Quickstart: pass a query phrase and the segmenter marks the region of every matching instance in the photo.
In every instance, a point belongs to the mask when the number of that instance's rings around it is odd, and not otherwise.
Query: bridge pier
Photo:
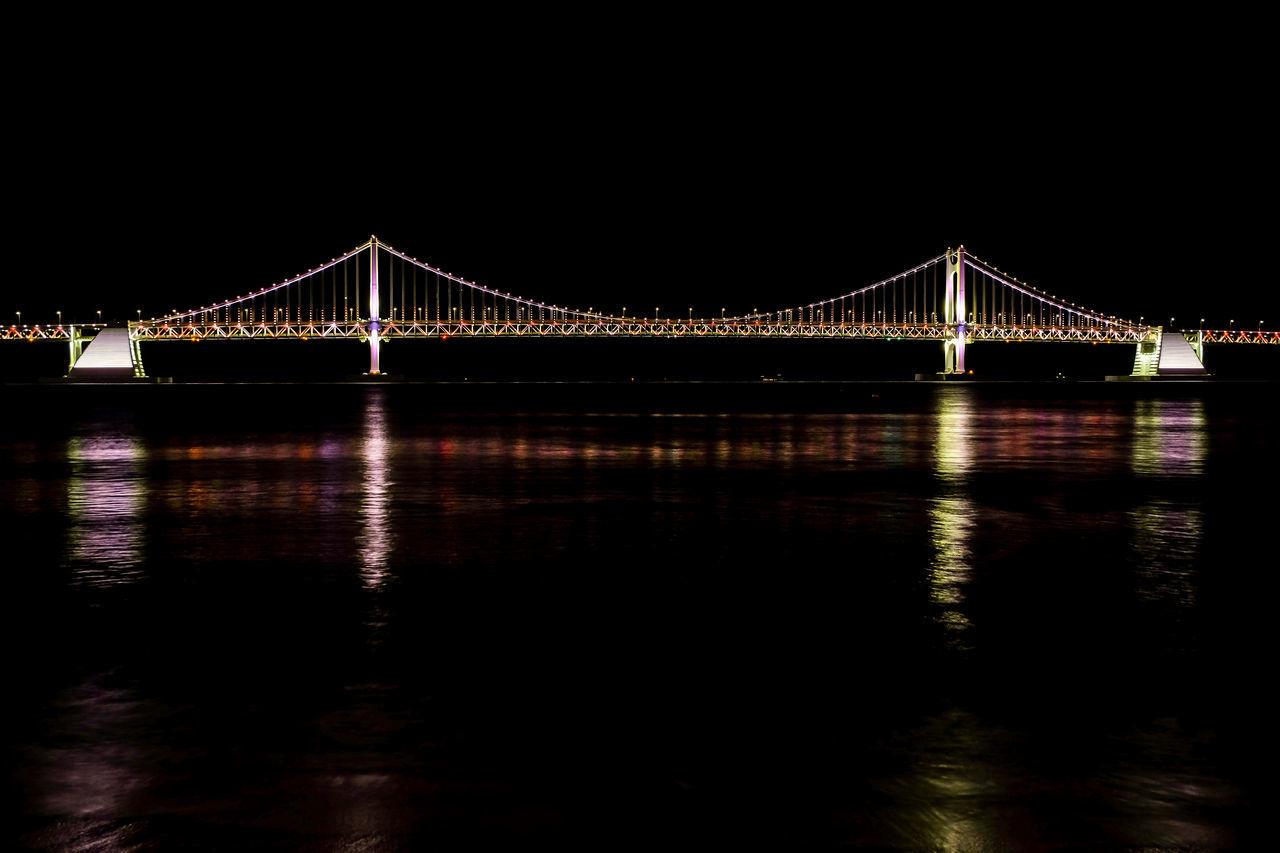
[[[966,324],[964,248],[962,244],[956,251],[948,250],[946,254],[946,265],[944,317],[949,337],[944,342],[944,374],[965,374],[965,346]]]
[[[954,338],[944,341],[944,374],[966,374],[965,363],[965,344],[963,327],[960,327]]]
[[[379,324],[375,321],[371,321],[369,326],[370,364],[369,375],[380,375],[380,347],[381,343],[379,335]]]

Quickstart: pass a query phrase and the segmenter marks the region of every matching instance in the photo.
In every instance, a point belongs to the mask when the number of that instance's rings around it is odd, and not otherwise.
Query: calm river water
[[[520,412],[497,406],[503,386],[312,386],[6,387],[0,487],[4,561],[6,846],[56,850],[522,848],[540,844],[595,850],[853,847],[896,850],[1238,849],[1274,839],[1265,816],[1274,722],[1275,497],[1280,441],[1268,404],[1276,385],[817,385],[770,393],[787,411],[754,411],[766,385],[647,387],[637,399],[599,386],[523,386]]]

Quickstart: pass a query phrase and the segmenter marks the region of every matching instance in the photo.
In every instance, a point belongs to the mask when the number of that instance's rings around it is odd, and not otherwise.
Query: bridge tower
[[[380,375],[380,316],[377,250],[379,245],[376,236],[371,236],[370,244],[371,272],[369,305],[368,338],[370,346],[370,364],[369,375],[374,376]]]
[[[965,348],[966,320],[964,248],[962,244],[957,250],[948,249],[946,255],[945,306],[944,320],[947,327],[949,336],[944,342],[944,374],[965,374]]]

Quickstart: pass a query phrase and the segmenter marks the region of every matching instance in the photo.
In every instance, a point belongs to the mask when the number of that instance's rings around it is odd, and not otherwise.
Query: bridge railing
[[[1202,338],[1205,343],[1221,343],[1280,344],[1280,330],[1248,329],[1228,329],[1226,330],[1207,330],[1183,331],[1184,336],[1191,340]]]
[[[89,336],[84,333],[95,334],[107,325],[102,323],[82,324],[72,324],[48,326],[36,325],[11,325],[6,328],[0,329],[0,340],[11,341],[40,341],[45,340],[68,341],[74,336]]]
[[[608,337],[736,337],[837,338],[891,340],[946,340],[955,336],[958,326],[941,323],[871,323],[655,318],[612,318],[517,322],[469,321],[447,322],[381,321],[379,334],[383,339],[406,338],[590,336]],[[131,337],[145,341],[163,341],[256,338],[294,340],[357,338],[363,340],[368,335],[368,320],[269,323],[130,323]],[[1151,330],[1129,326],[1092,327],[1069,325],[1003,325],[978,323],[965,325],[965,336],[972,340],[1005,341],[1085,341],[1105,343],[1133,343],[1148,339]]]

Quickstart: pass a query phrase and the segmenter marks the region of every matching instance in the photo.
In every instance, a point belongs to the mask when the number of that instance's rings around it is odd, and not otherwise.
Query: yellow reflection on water
[[[1200,399],[1168,399],[1164,400],[1139,400],[1135,402],[1133,442],[1131,456],[1132,467],[1136,473],[1146,475],[1198,475],[1203,473],[1206,437],[1205,413]]]
[[[1012,784],[1005,754],[1016,746],[1007,742],[1011,734],[985,725],[971,713],[951,708],[892,734],[893,744],[911,758],[909,765],[872,782],[879,797],[850,808],[850,824],[855,827],[847,840],[848,846],[860,849],[913,850],[944,852],[1035,849],[1019,843],[1019,830],[1009,823],[1017,816],[1000,807],[1010,799]]]
[[[1194,583],[1192,577],[1204,531],[1199,487],[1193,483],[1185,483],[1129,511],[1138,576],[1138,595],[1145,600],[1188,606],[1194,603]],[[1140,400],[1135,403],[1131,467],[1137,474],[1145,476],[1195,476],[1203,473],[1206,447],[1206,424],[1202,401],[1197,399]]]
[[[939,395],[935,419],[937,431],[935,450],[935,468],[941,479],[950,482],[962,482],[973,466],[975,404],[968,388],[949,388]]]
[[[393,533],[387,517],[389,502],[388,490],[393,486],[387,461],[390,440],[384,395],[371,392],[365,403],[364,426],[360,447],[363,464],[362,491],[359,512],[362,533],[357,544],[358,558],[362,580],[367,588],[376,588],[380,586],[387,571],[388,557],[394,546]]]
[[[952,708],[933,714],[892,734],[892,747],[911,757],[910,764],[880,778],[869,777],[876,795],[851,804],[835,818],[850,828],[844,843],[852,849],[931,851],[1012,851],[1106,849],[1178,851],[1241,849],[1226,817],[1239,794],[1196,755],[1204,746],[1175,720],[1156,721],[1127,733],[1127,747],[1118,754],[1090,755],[1093,759],[1044,766],[1044,745],[1017,728],[1009,728],[965,710]],[[1075,832],[1079,847],[1062,840]],[[1059,825],[1046,831],[1046,820]]]
[[[973,526],[972,507],[967,498],[953,497],[937,497],[931,503],[929,513],[931,538],[935,550],[930,569],[930,598],[939,611],[938,618],[947,630],[954,633],[953,639],[958,641],[961,632],[970,627],[970,622],[963,612],[964,590],[970,579],[971,569],[971,557],[969,541]]]
[[[70,437],[66,451],[71,470],[67,482],[67,509],[71,523],[68,535],[68,554],[74,575],[80,582],[102,586],[131,582],[139,577],[143,543],[142,518],[145,508],[142,467],[146,451],[141,442],[132,435],[108,434]]]
[[[974,402],[967,388],[946,389],[939,395],[935,421],[936,431],[934,467],[942,486],[942,492],[931,501],[929,508],[929,530],[933,551],[929,573],[930,597],[938,612],[937,617],[953,644],[962,645],[963,635],[971,625],[963,610],[965,589],[970,579],[972,566],[970,542],[975,522],[975,511],[966,487],[967,477],[973,466],[973,438]]]

